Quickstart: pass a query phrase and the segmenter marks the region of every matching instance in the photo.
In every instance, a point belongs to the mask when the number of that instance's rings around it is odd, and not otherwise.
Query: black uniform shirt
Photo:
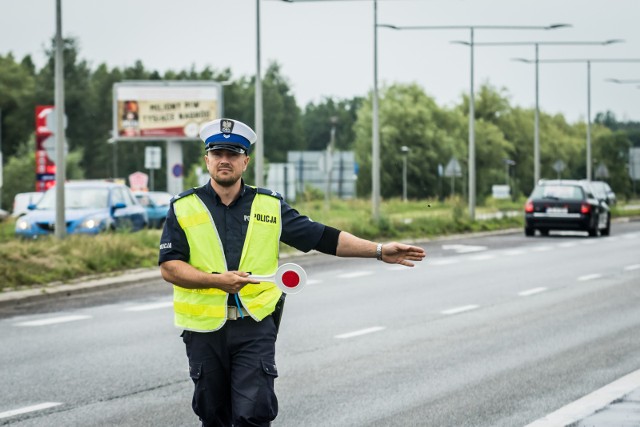
[[[239,197],[229,206],[224,205],[209,183],[195,190],[196,195],[202,200],[211,213],[213,219],[224,250],[228,270],[238,270],[240,259],[249,223],[251,206],[257,191],[254,187],[246,186],[243,181],[243,186]],[[315,248],[322,236],[325,229],[323,224],[314,222],[306,216],[300,214],[285,202],[281,200],[282,231],[280,241],[301,251],[307,252]],[[174,212],[172,203],[167,216],[160,243],[159,264],[171,260],[180,260],[188,263],[190,256],[190,249],[184,232],[179,225]]]

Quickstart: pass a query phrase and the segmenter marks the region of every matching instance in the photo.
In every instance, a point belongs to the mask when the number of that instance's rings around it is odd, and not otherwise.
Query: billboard
[[[186,82],[148,81],[134,81],[114,84],[113,125],[113,135],[115,140],[197,139],[200,125],[205,122],[221,117],[222,111],[222,86],[215,82],[190,81]]]

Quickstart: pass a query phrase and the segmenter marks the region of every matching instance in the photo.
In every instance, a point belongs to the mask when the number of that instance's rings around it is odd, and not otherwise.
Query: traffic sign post
[[[156,146],[149,146],[145,148],[145,168],[149,169],[150,175],[150,190],[154,192],[154,174],[153,170],[160,169],[161,161],[161,148]]]

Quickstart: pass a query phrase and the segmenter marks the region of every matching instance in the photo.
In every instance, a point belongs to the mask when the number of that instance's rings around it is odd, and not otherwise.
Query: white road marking
[[[493,254],[483,254],[481,255],[471,256],[470,259],[476,261],[480,261],[487,260],[495,258],[495,255]]]
[[[538,252],[547,251],[552,249],[552,247],[548,246],[536,246],[530,249],[533,251]]]
[[[339,278],[348,278],[346,279],[371,275],[374,272],[370,271],[358,271],[354,272],[348,273],[338,275]]]
[[[318,284],[323,282],[322,280],[316,279],[311,279],[307,280],[307,285],[313,285]]]
[[[550,427],[571,425],[591,415],[597,411],[605,407],[612,402],[631,392],[640,386],[640,370],[637,370],[571,403],[529,424],[524,427]]]
[[[513,250],[508,250],[504,252],[505,255],[512,256],[520,255],[525,254],[525,251],[523,250],[515,249]]]
[[[450,309],[442,311],[441,314],[448,315],[458,314],[464,312],[473,310],[479,308],[479,306],[477,305],[465,305],[467,306],[463,306]]]
[[[547,288],[543,287],[537,287],[539,288],[534,288],[523,291],[518,294],[518,295],[523,296],[528,296],[536,294],[543,292],[547,290]]]
[[[581,276],[576,280],[581,281],[587,281],[597,279],[602,277],[602,274],[590,274],[582,276]]]
[[[70,315],[68,316],[64,316],[44,319],[17,323],[13,326],[42,326],[75,321],[89,319],[91,318],[91,316],[85,315]]]
[[[334,338],[343,339],[350,338],[363,335],[380,331],[385,329],[385,327],[377,326],[373,327],[346,333],[334,336],[336,337]]]
[[[0,413],[0,419],[12,417],[18,415],[45,409],[61,405],[63,403],[53,402],[47,402],[39,404],[7,411]]]
[[[444,250],[452,250],[459,254],[466,253],[475,252],[487,250],[487,246],[476,246],[470,245],[455,244],[451,245],[443,245],[442,248]]]
[[[640,269],[640,264],[635,264],[633,265],[629,265],[624,267],[624,271],[630,271]]]
[[[130,307],[123,309],[126,311],[130,311],[134,312],[151,310],[170,307],[173,305],[173,301],[165,301],[167,302],[153,303],[147,304]]]
[[[558,247],[564,248],[568,248],[573,247],[577,245],[576,242],[565,242],[558,244]]]
[[[438,259],[431,261],[429,259],[428,264],[431,265],[437,265],[435,266],[442,265],[446,265],[455,264],[459,262],[459,260],[458,259],[448,258],[441,258],[443,259]]]

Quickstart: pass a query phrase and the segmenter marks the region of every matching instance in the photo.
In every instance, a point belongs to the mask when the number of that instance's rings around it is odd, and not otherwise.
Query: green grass
[[[70,236],[60,241],[52,237],[28,241],[14,238],[15,220],[9,219],[0,223],[0,291],[48,284],[54,282],[67,282],[80,277],[109,274],[130,269],[153,267],[157,265],[158,249],[161,230],[145,230],[134,233],[108,233],[96,236]],[[458,198],[444,201],[426,200],[404,202],[396,199],[382,201],[380,208],[381,220],[373,222],[371,201],[361,199],[346,201],[333,199],[327,210],[323,200],[305,201],[293,204],[296,209],[316,221],[321,222],[371,240],[384,241],[396,240],[408,242],[450,234],[503,229],[523,226],[523,217],[469,221],[466,203]],[[521,212],[524,200],[514,201],[491,201],[476,208],[476,216],[488,213],[515,211]],[[626,209],[622,206],[616,206],[611,213],[615,217],[640,215],[640,209]],[[296,251],[282,244],[281,253],[291,253]],[[632,206],[640,206],[640,200],[626,204]]]

